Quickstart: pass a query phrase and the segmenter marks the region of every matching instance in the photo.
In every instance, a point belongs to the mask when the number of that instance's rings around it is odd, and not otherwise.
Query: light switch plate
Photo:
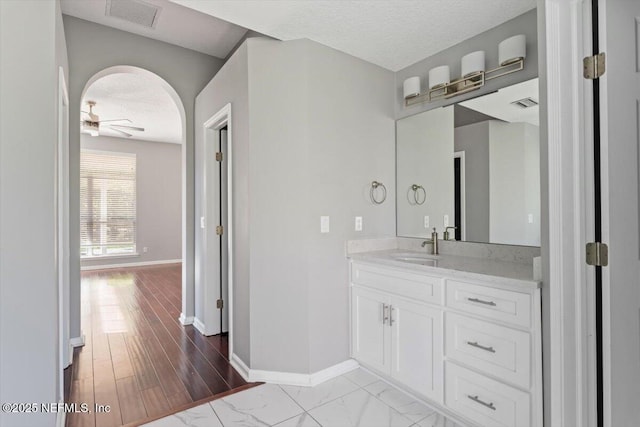
[[[427,215],[425,216],[424,217],[424,228],[429,228],[430,225],[428,224],[430,223],[429,220],[429,216]]]
[[[528,214],[528,223],[531,224],[534,222],[533,214]]]
[[[200,226],[203,230],[204,229],[206,224],[205,219],[205,218],[203,215],[200,219]]]
[[[445,214],[443,218],[443,225],[445,228],[449,226],[449,216]]]
[[[329,233],[330,229],[330,220],[329,216],[321,216],[320,221],[320,229],[321,233]]]
[[[360,216],[356,216],[355,219],[355,231],[362,231],[363,227],[363,218]]]

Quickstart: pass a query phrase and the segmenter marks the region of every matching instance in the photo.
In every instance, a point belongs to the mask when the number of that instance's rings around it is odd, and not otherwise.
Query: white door
[[[389,375],[390,370],[389,321],[389,304],[387,295],[353,286],[352,291],[352,356],[362,363]]]
[[[603,295],[604,425],[613,427],[636,426],[640,423],[640,288],[639,190],[640,102],[640,0],[599,0],[600,51],[606,53],[606,71],[600,80],[601,89],[602,139],[602,181],[603,241],[609,245],[609,266],[603,268]]]
[[[389,321],[391,325],[391,355],[392,363],[391,374],[394,378],[403,383],[422,395],[441,403],[443,399],[443,329],[442,311],[422,304],[418,304],[399,299],[392,299],[391,304]]]

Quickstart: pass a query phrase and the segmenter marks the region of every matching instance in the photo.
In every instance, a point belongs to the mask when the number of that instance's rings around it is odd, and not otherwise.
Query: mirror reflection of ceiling
[[[458,103],[458,105],[471,109],[494,118],[508,122],[524,122],[539,126],[539,105],[526,108],[512,103],[529,98],[539,103],[538,86],[538,78],[517,84],[503,88],[493,93],[481,96],[477,98]]]
[[[125,118],[132,122],[118,122],[119,124],[135,126],[145,128],[144,132],[131,131],[124,129],[133,135],[130,139],[174,143],[180,144],[182,140],[182,125],[179,111],[175,103],[163,86],[164,82],[160,77],[151,74],[115,73],[96,80],[87,90],[82,101],[82,111],[88,111],[87,101],[95,101],[96,105],[92,111],[103,120],[109,120]],[[121,134],[101,125],[100,130],[100,136],[125,137]],[[85,119],[87,114],[81,114],[81,119]]]

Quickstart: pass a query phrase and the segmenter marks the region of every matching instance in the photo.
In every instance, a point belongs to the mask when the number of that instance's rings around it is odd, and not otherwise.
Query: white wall
[[[536,246],[540,246],[540,199],[539,195],[540,169],[539,141],[537,127],[526,123],[505,123],[497,121],[490,121],[489,164],[490,186],[489,190],[490,214],[489,241],[493,243]],[[529,224],[528,215],[532,216],[533,221]]]
[[[455,226],[454,207],[454,111],[453,106],[431,110],[397,121],[397,177],[398,181],[397,210],[397,236],[414,237],[430,237],[434,227],[442,237],[444,229],[444,214],[449,216],[448,226]],[[426,191],[426,201],[421,205],[416,204],[413,192],[409,190],[412,185],[421,185]],[[424,216],[429,216],[429,226],[425,228]],[[417,197],[424,197],[419,192]]]
[[[180,260],[181,253],[181,145],[169,143],[153,142],[102,136],[94,137],[82,133],[81,138],[81,148],[85,149],[136,154],[136,213],[137,217],[136,222],[137,231],[136,244],[139,255],[134,257],[98,259],[99,260],[86,259],[82,261],[82,267],[173,260]],[[143,247],[147,247],[149,252],[143,253]]]
[[[349,358],[348,327],[348,275],[344,247],[345,241],[351,238],[394,235],[394,165],[393,73],[307,40],[283,42],[252,38],[241,47],[197,98],[196,107],[198,134],[202,124],[228,102],[232,104],[232,130],[234,161],[234,326],[233,332],[234,352],[253,369],[306,373],[315,372]],[[388,200],[382,205],[373,205],[368,199],[368,187],[373,180],[383,181],[389,190]],[[330,215],[331,233],[319,234],[320,215]],[[364,216],[364,232],[353,232],[354,215]],[[198,169],[196,181],[200,181],[201,173]]]
[[[55,179],[55,152],[57,141],[58,66],[68,69],[59,2],[23,1],[1,1],[0,7],[0,149],[0,402],[58,402],[60,382],[58,328],[58,293],[56,272],[54,183]],[[0,425],[13,427],[54,425],[55,414],[14,414],[1,411]],[[33,126],[33,117],[38,117],[38,126]]]
[[[70,110],[70,118],[80,117],[80,105],[82,92],[89,79],[97,73],[107,68],[118,65],[128,65],[142,68],[156,74],[168,82],[179,95],[186,113],[186,143],[185,147],[186,165],[186,192],[183,196],[187,210],[186,250],[187,258],[183,265],[183,275],[187,283],[187,297],[183,303],[186,307],[186,316],[192,316],[194,311],[193,302],[193,277],[194,267],[192,262],[194,251],[194,174],[194,136],[193,132],[194,102],[196,96],[222,65],[223,60],[183,48],[64,15],[64,23],[68,46],[71,81],[69,82]],[[79,164],[80,134],[71,128],[70,141],[70,220],[72,233],[70,237],[71,249],[71,337],[80,336],[80,271],[79,248]]]

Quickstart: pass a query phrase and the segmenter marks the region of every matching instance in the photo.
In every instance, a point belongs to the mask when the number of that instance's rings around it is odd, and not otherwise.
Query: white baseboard
[[[195,328],[202,334],[206,336],[206,329],[204,323],[199,319],[195,317],[194,316],[192,324]]]
[[[85,335],[83,334],[80,335],[82,336],[71,338],[69,342],[71,346],[71,347],[75,348],[76,347],[81,347],[85,345]]]
[[[65,427],[66,423],[66,411],[62,410],[62,411],[57,412],[56,421],[56,427]],[[59,404],[64,405],[64,401],[62,399]]]
[[[305,374],[273,371],[257,370],[248,368],[244,362],[234,354],[231,357],[230,363],[240,374],[247,382],[262,382],[286,385],[312,387],[331,379],[353,370],[359,367],[358,361],[350,359],[320,371],[310,374]]]
[[[131,267],[152,266],[156,265],[171,264],[182,263],[182,259],[174,259],[172,260],[160,260],[156,261],[136,262],[115,264],[97,265],[85,266],[81,266],[81,270],[84,271],[98,270],[107,269],[118,268]]]
[[[194,316],[185,316],[182,312],[179,318],[179,322],[184,326],[191,325],[194,323]]]

